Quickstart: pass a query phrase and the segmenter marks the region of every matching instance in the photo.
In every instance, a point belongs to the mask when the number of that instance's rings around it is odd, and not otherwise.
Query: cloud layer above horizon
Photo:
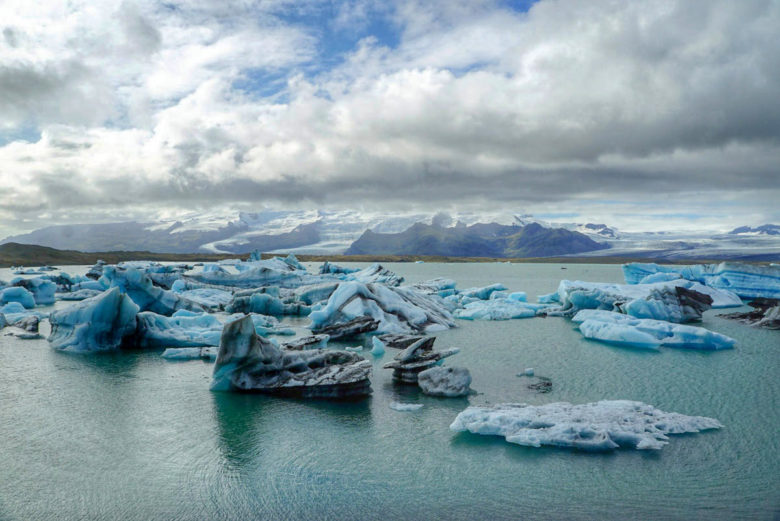
[[[655,226],[758,224],[780,219],[780,38],[780,2],[770,0],[540,1],[535,3],[481,0],[343,1],[246,0],[231,2],[197,0],[32,2],[9,0],[0,9],[0,234],[51,224],[137,218],[158,208],[190,210],[220,205],[426,209],[504,207],[523,212],[560,212],[627,225],[653,222]]]

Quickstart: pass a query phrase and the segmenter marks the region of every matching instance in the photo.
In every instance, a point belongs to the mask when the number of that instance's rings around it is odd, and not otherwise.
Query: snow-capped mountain
[[[302,254],[340,254],[345,252],[368,231],[396,240],[409,235],[408,230],[418,223],[443,229],[443,233],[437,233],[438,240],[446,242],[448,237],[462,237],[463,233],[448,233],[449,229],[491,224],[521,228],[533,225],[551,230],[562,229],[577,235],[556,234],[556,255],[570,253],[579,256],[613,256],[677,260],[692,259],[737,259],[780,260],[780,226],[771,224],[754,227],[743,226],[722,234],[683,231],[636,232],[624,231],[603,223],[565,223],[544,221],[527,214],[507,212],[371,212],[352,210],[292,210],[262,209],[256,212],[221,211],[195,212],[183,215],[159,215],[142,222],[64,225],[52,226],[4,239],[1,243],[14,242],[85,251],[129,250],[183,253],[196,252],[245,253],[255,249],[267,252],[292,252]],[[590,250],[582,244],[589,244],[578,236],[583,236],[600,245]],[[572,240],[572,247],[568,249],[564,236]],[[538,251],[551,251],[540,245]],[[469,250],[468,256],[479,253]]]

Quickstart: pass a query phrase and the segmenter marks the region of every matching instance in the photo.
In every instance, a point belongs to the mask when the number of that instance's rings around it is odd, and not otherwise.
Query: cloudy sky
[[[625,229],[712,228],[780,221],[780,0],[540,0],[441,0],[355,1],[283,0],[54,1],[3,0],[0,13],[0,236],[58,223],[120,221],[165,212],[263,207],[448,210],[506,209],[554,220],[607,222]]]

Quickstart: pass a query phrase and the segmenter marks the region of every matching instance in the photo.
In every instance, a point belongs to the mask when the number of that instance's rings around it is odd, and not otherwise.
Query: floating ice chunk
[[[226,307],[227,311],[233,313],[239,312],[248,313],[258,313],[277,316],[287,315],[304,316],[308,315],[310,311],[309,307],[302,304],[286,304],[278,297],[262,289],[254,293],[247,295],[243,293],[235,295],[232,300]]]
[[[452,348],[439,351],[434,351],[432,348],[435,338],[422,338],[409,346],[395,356],[393,361],[383,365],[384,369],[394,369],[393,378],[399,381],[409,383],[417,383],[419,374],[423,371],[436,365],[440,364],[443,359],[458,353],[459,348]]]
[[[652,284],[623,285],[619,284],[561,280],[558,291],[558,297],[561,304],[558,312],[565,314],[572,314],[581,309],[598,309],[617,310],[623,305],[633,300],[646,298],[655,290],[665,291],[669,288],[680,287],[707,295],[713,299],[712,307],[717,308],[741,306],[742,302],[738,296],[729,291],[721,290],[705,286],[699,283],[681,279],[672,281]]]
[[[137,314],[137,330],[135,341],[137,346],[147,348],[170,347],[189,347],[218,346],[223,326],[214,316],[205,313],[193,316],[189,314],[168,317],[151,312],[142,312]]]
[[[64,293],[58,294],[57,297],[59,300],[68,301],[78,301],[93,297],[103,292],[104,291],[99,290],[87,289],[80,289],[80,290]]]
[[[345,278],[345,280],[360,282],[364,284],[377,283],[383,284],[387,286],[399,286],[404,280],[404,278],[385,268],[381,264],[375,263],[364,269],[348,274]]]
[[[534,369],[532,368],[526,368],[521,374],[524,376],[528,376],[530,377],[534,376]]]
[[[389,407],[394,410],[404,412],[409,412],[416,411],[422,408],[424,404],[403,403],[394,401],[390,403]]]
[[[310,314],[313,332],[320,331],[329,326],[346,323],[360,317],[369,317],[378,323],[376,331],[380,333],[407,333],[431,330],[431,326],[439,326],[445,329],[454,326],[452,316],[437,297],[416,292],[410,288],[398,287],[389,287],[379,284],[362,284],[358,282],[343,282],[331,295],[326,305]]]
[[[674,280],[681,278],[680,274],[676,272],[661,272],[648,275],[640,280],[638,284],[649,284],[661,282],[666,282]]]
[[[376,357],[382,357],[385,353],[385,344],[376,336],[372,336],[372,345],[371,354]]]
[[[709,350],[729,349],[735,345],[736,341],[730,337],[698,327],[674,324],[663,321],[647,319],[639,319],[618,313],[601,310],[582,310],[576,314],[572,321],[580,322],[579,329],[586,338],[619,345],[652,349],[656,349],[660,346]]]
[[[496,283],[491,285],[483,287],[470,288],[462,290],[458,293],[463,297],[470,298],[475,298],[481,300],[487,300],[490,298],[491,294],[497,291],[503,291],[507,289],[502,283]]]
[[[214,361],[216,354],[215,348],[211,347],[185,347],[181,348],[169,348],[164,351],[161,356],[166,359],[181,361],[202,359],[208,361]]]
[[[233,294],[227,291],[210,288],[201,288],[181,291],[177,294],[188,300],[196,303],[206,308],[214,310],[224,308],[233,298]]]
[[[480,300],[466,304],[464,308],[455,311],[454,317],[469,320],[503,320],[524,318],[528,318],[536,316],[536,307],[520,301],[503,298],[504,299]]]
[[[468,395],[470,391],[471,377],[468,369],[462,368],[434,366],[419,373],[418,378],[418,384],[423,393],[434,396],[447,397],[459,397]]]
[[[202,268],[202,272],[216,272],[227,273],[227,272],[221,265],[214,263],[205,263]]]
[[[338,398],[365,396],[370,393],[370,383],[368,378],[371,372],[371,363],[359,355],[345,351],[319,350],[290,351],[281,349],[262,337],[257,336],[250,318],[246,317],[224,325],[219,352],[215,365],[211,389],[217,391],[259,392],[307,397]]]
[[[169,316],[179,309],[185,309],[195,311],[203,311],[202,306],[183,297],[172,291],[163,289],[154,285],[148,275],[134,268],[124,270],[111,266],[104,266],[102,279],[112,287],[118,287],[124,292],[140,307],[141,311],[151,311],[158,314]]]
[[[125,339],[135,333],[136,325],[136,318],[139,308],[128,296],[115,287],[97,296],[86,299],[67,308],[50,313],[51,333],[48,340],[55,349],[77,352],[104,351],[119,348]]]
[[[23,287],[19,286],[13,286],[0,289],[0,305],[4,305],[9,303],[16,302],[28,309],[34,308],[36,304],[33,293],[32,293]]]
[[[555,292],[550,294],[540,295],[537,298],[538,302],[543,304],[547,304],[560,303],[559,293]]]
[[[719,315],[722,317],[733,319],[752,326],[769,329],[780,329],[780,300],[774,299],[757,298],[749,302],[749,306],[754,309],[748,312],[740,312],[731,314]]]
[[[293,294],[296,300],[308,305],[312,305],[319,302],[327,301],[338,286],[340,282],[327,282],[313,285],[302,286],[293,290]]]
[[[281,347],[285,349],[295,350],[318,349],[323,349],[327,347],[328,340],[330,339],[329,335],[311,335],[292,340],[284,343]]]
[[[347,347],[342,348],[346,351],[354,352],[358,352],[363,351],[363,346],[351,346]]]
[[[18,277],[11,280],[11,285],[25,288],[33,294],[34,300],[36,305],[48,305],[55,303],[55,293],[57,289],[57,285],[50,280],[41,277],[31,278],[24,278]]]
[[[647,318],[672,322],[681,323],[701,320],[703,312],[711,308],[712,298],[708,295],[679,286],[674,286],[651,290],[648,296],[643,299],[635,299],[620,307],[620,310],[631,316],[638,318]]]
[[[527,302],[527,296],[526,292],[514,292],[509,294],[507,297],[510,300],[514,300],[520,302]]]
[[[414,284],[411,287],[418,292],[431,295],[435,294],[441,297],[448,297],[456,293],[456,283],[453,279],[440,278],[437,278]]]
[[[350,268],[344,267],[325,261],[321,266],[319,270],[320,274],[345,274],[354,273],[360,270],[357,268]]]
[[[712,264],[685,266],[666,266],[650,263],[631,263],[623,266],[624,275],[627,282],[633,284],[651,275],[659,273],[669,273],[676,274],[685,279],[698,282],[710,287],[730,291],[741,297],[748,298],[780,298],[780,266],[773,265],[769,266],[736,262],[724,262],[719,264]]]
[[[34,310],[25,308],[20,302],[10,302],[0,307],[0,311],[5,317],[8,323],[9,324],[13,325],[32,316],[36,316],[39,320],[48,317],[48,313],[44,313]]]
[[[538,406],[522,404],[502,404],[490,407],[469,407],[460,413],[449,428],[454,431],[467,431],[478,434],[503,436],[508,442],[531,447],[551,446],[577,449],[585,451],[609,451],[619,448],[630,448],[642,450],[659,450],[669,442],[669,435],[694,433],[723,427],[721,423],[711,418],[664,412],[644,403],[624,400],[614,400],[577,405],[561,402]]]
[[[242,288],[257,288],[265,286],[274,286],[288,288],[314,284],[326,281],[327,277],[311,275],[304,271],[294,269],[279,258],[255,262],[236,264],[236,268],[240,272],[236,274],[223,272],[204,272],[188,274],[186,280],[204,284]]]

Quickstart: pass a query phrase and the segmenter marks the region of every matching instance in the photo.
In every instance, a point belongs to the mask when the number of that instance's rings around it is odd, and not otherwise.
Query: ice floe
[[[609,451],[620,448],[628,448],[642,450],[660,450],[669,442],[669,435],[693,433],[724,427],[716,419],[699,416],[689,416],[677,413],[668,413],[641,402],[622,400],[607,400],[579,405],[563,402],[536,406],[524,404],[502,404],[489,407],[469,407],[459,414],[449,428],[454,431],[466,431],[477,434],[503,436],[508,442],[531,447],[551,446],[590,451]]]
[[[704,328],[649,319],[639,319],[622,314],[603,310],[581,310],[571,319],[579,324],[579,330],[587,338],[612,344],[651,349],[656,349],[661,346],[708,350],[728,349],[734,347],[735,340],[722,334],[710,331]]]

